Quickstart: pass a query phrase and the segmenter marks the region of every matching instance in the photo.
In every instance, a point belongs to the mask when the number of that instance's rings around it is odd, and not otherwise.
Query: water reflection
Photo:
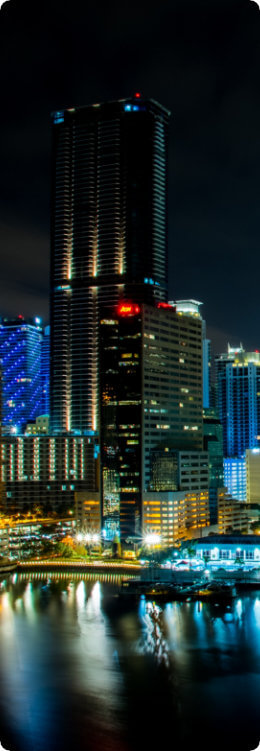
[[[139,615],[142,625],[142,633],[141,637],[138,641],[136,647],[138,651],[144,654],[151,654],[159,664],[163,664],[168,667],[169,665],[169,652],[168,647],[163,630],[163,609],[154,603],[146,602],[144,597],[140,598]]]
[[[115,575],[103,577],[50,574],[41,577],[38,573],[33,576],[26,574],[0,582],[0,741],[11,751],[94,751],[140,751],[147,747],[152,751],[169,735],[174,741],[174,748],[186,751],[199,739],[200,749],[213,747],[213,734],[218,748],[246,751],[257,746],[260,736],[259,699],[260,685],[260,592],[251,593],[235,600],[231,606],[194,602],[185,603],[175,602],[160,606],[141,597],[136,607],[125,610],[117,596],[121,579]]]

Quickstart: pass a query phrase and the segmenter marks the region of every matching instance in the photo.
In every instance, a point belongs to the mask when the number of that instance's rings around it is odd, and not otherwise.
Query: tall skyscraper
[[[167,300],[167,136],[169,112],[154,100],[146,100],[137,93],[133,98],[90,106],[73,108],[53,113],[52,233],[51,268],[51,427],[54,432],[76,430],[85,431],[96,430],[98,425],[98,385],[99,381],[98,326],[104,312],[122,300],[129,299],[136,304]]]
[[[41,360],[41,367],[42,389],[42,400],[41,415],[49,415],[50,411],[50,326],[45,326],[43,333],[42,343]]]
[[[239,349],[228,348],[228,353],[216,357],[217,393],[218,410],[223,429],[223,440],[224,456],[240,458],[245,455],[246,449],[260,446],[260,352],[245,352],[241,344]]]
[[[174,449],[189,452],[203,452],[202,389],[202,323],[199,314],[185,314],[172,305],[158,302],[158,306],[133,304],[120,304],[111,316],[101,320],[101,424],[100,428],[101,462],[101,489],[104,520],[114,531],[120,519],[120,533],[123,540],[130,534],[140,534],[142,527],[142,496],[153,485],[154,463],[162,451],[169,456],[168,468],[172,478],[171,490],[176,489],[176,470],[172,458]],[[198,475],[198,457],[196,453],[192,458],[194,472]]]
[[[203,409],[209,409],[212,405],[212,398],[211,367],[211,341],[207,338],[206,333],[206,323],[203,319],[202,327],[203,335]]]
[[[42,402],[41,359],[42,335],[42,329],[39,318],[25,320],[21,314],[15,319],[1,319],[0,324],[0,355],[2,374],[2,428],[3,434],[10,433],[21,433],[25,428],[27,423],[32,421],[41,414]]]

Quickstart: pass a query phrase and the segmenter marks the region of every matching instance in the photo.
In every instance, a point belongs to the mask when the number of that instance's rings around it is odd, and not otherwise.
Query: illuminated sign
[[[157,305],[158,308],[170,309],[173,310],[173,306],[171,304],[163,302],[159,302]]]
[[[138,305],[131,303],[123,303],[118,306],[118,314],[121,316],[132,316],[137,314],[140,313],[140,308]]]

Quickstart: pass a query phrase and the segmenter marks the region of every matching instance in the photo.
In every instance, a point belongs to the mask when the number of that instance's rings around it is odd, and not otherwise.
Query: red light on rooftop
[[[259,350],[255,350],[255,353],[259,353]]]
[[[158,308],[169,309],[173,310],[173,306],[167,303],[163,302],[159,302],[157,305]]]
[[[131,316],[140,313],[140,308],[138,305],[131,303],[123,303],[119,305],[118,310],[118,314],[122,316]]]
[[[23,319],[24,318],[23,315],[19,314],[18,317],[19,319]]]
[[[141,98],[141,94],[138,92],[135,93],[135,98],[140,99]]]

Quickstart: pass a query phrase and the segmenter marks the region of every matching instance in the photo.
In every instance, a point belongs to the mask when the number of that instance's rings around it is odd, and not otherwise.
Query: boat
[[[125,600],[135,600],[143,596],[149,600],[168,602],[176,600],[185,600],[192,590],[182,585],[169,582],[142,580],[125,580],[120,587],[119,598]]]
[[[186,585],[160,581],[129,580],[125,580],[121,586],[119,594],[119,599],[130,601],[135,600],[143,596],[149,600],[169,602],[170,601],[185,601],[198,600],[218,602],[224,602],[229,601],[236,596],[236,588],[233,582],[208,582],[194,583],[190,585]]]
[[[204,587],[197,588],[192,591],[190,595],[192,599],[199,600],[213,600],[218,601],[227,600],[231,599],[236,596],[236,588],[233,583],[220,582],[220,583],[214,582],[208,584]]]

